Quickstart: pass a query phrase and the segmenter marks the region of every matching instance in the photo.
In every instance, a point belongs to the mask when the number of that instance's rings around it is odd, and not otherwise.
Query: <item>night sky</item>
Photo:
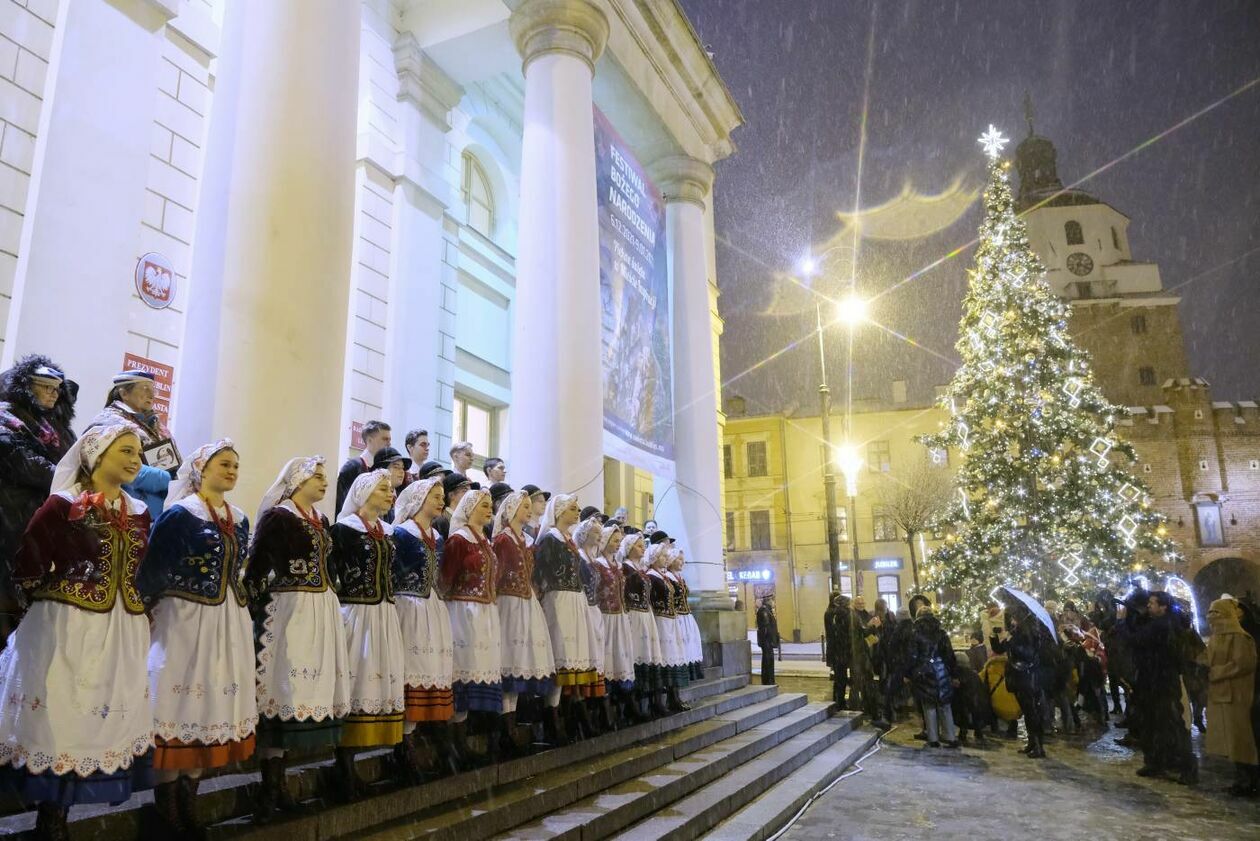
[[[817,356],[812,295],[784,279],[805,253],[835,239],[842,226],[835,213],[854,210],[864,82],[870,80],[860,206],[883,205],[909,185],[919,194],[937,195],[961,178],[964,189],[982,189],[985,163],[975,139],[991,121],[1017,142],[1027,135],[1023,104],[1026,91],[1033,101],[1036,132],[1056,143],[1061,180],[1069,185],[1220,100],[1226,101],[1079,185],[1132,218],[1129,235],[1134,260],[1158,262],[1166,289],[1177,289],[1193,373],[1210,381],[1217,401],[1260,397],[1260,83],[1229,96],[1260,77],[1260,1],[1068,2],[1064,0],[959,0],[955,3],[840,0],[681,0],[748,122],[733,135],[739,152],[717,167],[718,270],[726,332],[722,346],[724,397],[744,396],[751,414],[790,408],[816,413]],[[971,248],[907,282],[902,281],[974,238],[982,210],[976,201],[957,221],[935,234],[901,242],[863,242],[856,271],[863,296],[879,295],[871,317],[923,345],[921,350],[876,328],[864,328],[855,339],[853,398],[887,400],[893,379],[909,380],[912,403],[926,403],[957,365],[953,347]],[[847,350],[837,327],[827,354],[833,389],[843,399]],[[828,262],[817,289],[833,296],[850,277],[847,251]],[[806,340],[756,368],[798,337]]]

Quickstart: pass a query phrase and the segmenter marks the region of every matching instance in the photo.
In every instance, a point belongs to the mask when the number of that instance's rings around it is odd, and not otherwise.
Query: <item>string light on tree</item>
[[[1133,448],[1116,435],[1115,425],[1123,410],[1107,401],[1095,383],[1087,354],[1076,346],[1068,332],[1068,306],[1052,292],[1015,209],[1009,181],[1010,164],[1000,157],[1007,140],[993,125],[978,139],[988,158],[989,181],[984,196],[985,214],[964,305],[957,350],[963,362],[941,399],[951,416],[940,432],[923,440],[931,448],[959,448],[958,492],[942,522],[953,535],[929,559],[929,587],[959,593],[960,599],[944,606],[952,624],[970,623],[995,585],[1007,584],[1030,592],[1089,601],[1098,588],[1120,586],[1136,562],[1140,570],[1154,558],[1172,562],[1181,557],[1163,529],[1163,517],[1149,508],[1146,491],[1130,470],[1136,458]]]

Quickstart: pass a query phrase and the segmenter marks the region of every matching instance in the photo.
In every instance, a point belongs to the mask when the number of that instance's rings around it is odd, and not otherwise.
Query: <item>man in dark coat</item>
[[[872,651],[874,643],[878,641],[878,628],[868,627],[873,617],[867,609],[863,597],[859,595],[853,599],[853,608],[851,614],[851,653],[850,666],[851,694],[849,708],[865,711],[871,719],[879,716],[879,700],[876,696],[876,688]]]
[[[377,452],[392,445],[392,434],[390,425],[380,420],[370,420],[363,426],[360,434],[364,443],[364,448],[361,454],[351,458],[342,464],[338,472],[335,502],[336,510],[340,512],[351,485],[362,474],[374,469],[373,464]]]
[[[34,513],[48,497],[56,464],[76,440],[71,428],[78,386],[66,378],[59,367],[44,355],[28,355],[0,375],[0,615],[0,646],[12,629],[16,618],[15,596],[11,586],[12,560],[22,534]]]
[[[928,747],[939,747],[941,735],[948,747],[955,748],[959,746],[952,708],[956,679],[957,661],[949,639],[930,606],[921,606],[917,612],[913,624],[913,635],[910,660],[911,666],[910,680],[912,689],[923,710]]]
[[[832,596],[824,615],[824,627],[826,643],[826,662],[832,671],[833,699],[838,706],[844,708],[848,683],[848,671],[851,654],[850,599],[836,590]]]
[[[779,632],[777,626],[777,620],[774,610],[774,595],[764,597],[756,615],[757,623],[757,642],[761,652],[761,685],[775,685],[774,664],[774,650],[779,644]]]
[[[1148,596],[1147,619],[1136,637],[1134,649],[1136,670],[1134,703],[1141,711],[1140,737],[1144,763],[1137,773],[1141,776],[1160,776],[1167,772],[1178,773],[1178,782],[1191,786],[1198,782],[1197,760],[1191,747],[1190,735],[1182,718],[1181,683],[1186,667],[1187,645],[1176,606],[1167,592],[1154,592]]]

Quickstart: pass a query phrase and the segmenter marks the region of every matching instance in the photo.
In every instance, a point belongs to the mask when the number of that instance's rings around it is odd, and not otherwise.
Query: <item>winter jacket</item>
[[[914,628],[911,646],[911,685],[917,699],[926,706],[941,706],[951,703],[954,693],[953,681],[957,668],[956,657],[949,639],[934,614],[921,612],[913,622]]]
[[[826,642],[826,664],[834,670],[847,669],[851,658],[850,631],[850,610],[847,599],[842,599],[840,604],[829,606],[824,615],[824,626]]]
[[[1236,763],[1255,765],[1259,759],[1253,725],[1252,710],[1257,659],[1256,645],[1252,637],[1245,632],[1239,623],[1239,609],[1232,600],[1221,599],[1213,602],[1209,615],[1213,632],[1205,654],[1208,671],[1207,717],[1210,723],[1206,737],[1205,752],[1226,757]]]
[[[1007,640],[991,639],[991,644],[997,653],[1006,655],[1007,662],[1005,672],[1006,683],[1013,693],[1046,691],[1053,685],[1055,677],[1053,664],[1049,662],[1046,653],[1047,647],[1053,644],[1044,628],[1035,618],[1029,617],[1014,629]]]

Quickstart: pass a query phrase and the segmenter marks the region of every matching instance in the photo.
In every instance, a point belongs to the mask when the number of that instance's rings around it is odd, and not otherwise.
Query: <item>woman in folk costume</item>
[[[575,710],[587,734],[593,731],[588,712],[582,701],[596,696],[598,677],[594,636],[582,583],[580,555],[570,535],[578,520],[579,512],[576,495],[554,494],[549,500],[540,525],[540,535],[534,546],[534,585],[541,598],[556,666],[556,684],[548,698],[548,706],[556,706],[563,698],[565,719]]]
[[[331,530],[330,570],[336,579],[346,637],[350,691],[350,709],[345,719],[336,753],[336,767],[342,799],[350,801],[364,793],[365,785],[355,772],[354,757],[358,749],[394,745],[402,742],[404,713],[404,644],[392,589],[394,548],[391,525],[382,518],[394,507],[393,479],[388,469],[378,469],[358,476],[350,487],[337,520]]]
[[[287,751],[335,747],[340,741],[342,721],[351,708],[348,659],[339,601],[331,586],[328,562],[331,538],[327,521],[314,507],[325,495],[329,484],[323,456],[291,458],[264,496],[259,508],[246,576],[255,622],[258,656],[256,683],[260,719],[257,731],[262,783],[255,809],[256,822],[271,820],[277,808],[289,810],[296,806],[284,782],[284,758]]]
[[[578,548],[580,560],[580,575],[587,604],[587,616],[591,629],[597,680],[594,693],[588,700],[589,712],[595,714],[598,730],[612,730],[611,711],[608,706],[604,653],[604,628],[603,615],[598,605],[596,593],[597,575],[594,569],[594,562],[598,554],[598,546],[602,528],[602,519],[597,515],[589,515],[576,526],[573,533],[574,543]]]
[[[667,697],[668,708],[675,713],[689,708],[680,699],[679,690],[689,684],[689,671],[686,665],[686,656],[678,626],[673,583],[666,573],[670,559],[669,538],[662,530],[653,533],[648,553],[650,593],[651,604],[656,623],[665,665],[663,674]]]
[[[503,677],[504,746],[513,751],[518,748],[512,737],[515,732],[517,697],[523,693],[548,699],[555,684],[555,663],[545,615],[533,589],[533,551],[523,530],[531,515],[530,496],[525,491],[511,492],[501,503],[494,522],[492,547],[496,557],[497,576],[496,587],[502,646],[501,672]],[[554,742],[560,739],[558,704],[548,709],[547,727]]]
[[[634,533],[623,538],[617,552],[624,580],[624,600],[633,648],[635,676],[634,691],[636,706],[645,716],[649,710],[660,717],[669,714],[658,696],[664,691],[664,661],[658,632],[651,607],[651,585],[646,573],[646,537],[641,533]],[[643,706],[650,702],[650,707]]]
[[[688,675],[691,680],[700,680],[704,678],[703,663],[703,649],[698,625],[691,613],[689,598],[689,588],[682,573],[684,563],[683,550],[678,547],[670,546],[671,561],[667,572],[675,588],[674,597],[675,612],[688,669]]]
[[[615,556],[623,538],[623,533],[619,525],[614,522],[602,528],[597,548],[598,552],[593,567],[596,577],[596,593],[598,606],[602,613],[604,636],[604,672],[606,685],[617,701],[620,713],[627,718],[640,719],[641,715],[634,705],[633,698],[635,671],[634,648],[631,625],[625,604],[625,583],[621,565]]]
[[[446,604],[436,592],[440,538],[432,526],[434,519],[444,512],[445,500],[441,477],[415,481],[403,490],[395,504],[396,524],[392,534],[395,546],[394,571],[395,604],[403,637],[405,705],[403,760],[413,772],[418,771],[418,752],[414,734],[422,723],[437,748],[442,768],[452,773],[460,771],[460,758],[454,750],[450,721],[454,713],[453,678],[453,648],[450,617]]]
[[[139,579],[140,589],[154,606],[148,666],[156,746],[154,761],[158,784],[154,791],[156,807],[169,832],[204,837],[204,828],[195,813],[196,794],[201,771],[246,759],[254,753],[258,712],[254,687],[256,664],[252,627],[243,577],[250,525],[244,513],[223,498],[236,485],[240,463],[232,441],[222,439],[194,450],[183,464],[168,496],[168,507],[155,523]]]
[[[456,742],[462,755],[472,756],[467,747],[467,720],[470,713],[478,713],[486,722],[488,752],[487,760],[497,761],[499,750],[499,720],[503,707],[501,638],[500,619],[496,601],[496,563],[494,554],[484,535],[484,529],[493,516],[491,498],[487,490],[469,490],[461,499],[451,518],[449,537],[445,540],[439,564],[440,590],[448,601],[454,650],[454,690]]]
[[[122,486],[134,480],[142,465],[140,437],[129,423],[108,423],[89,429],[65,454],[55,469],[50,495],[32,518],[16,554],[12,578],[28,608],[0,657],[0,763],[10,784],[24,802],[39,803],[36,830],[40,838],[67,839],[66,813],[71,804],[97,802],[121,803],[131,796],[138,759],[152,749],[153,715],[150,706],[146,665],[150,642],[149,625],[136,579],[146,554],[150,522],[147,506],[122,491]]]

